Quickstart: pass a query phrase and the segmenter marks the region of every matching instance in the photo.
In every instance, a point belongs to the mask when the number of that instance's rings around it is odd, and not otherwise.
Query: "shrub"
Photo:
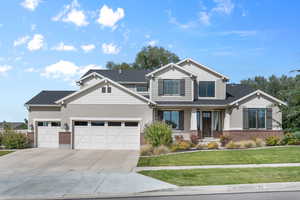
[[[266,145],[269,146],[275,146],[280,144],[280,138],[276,136],[270,136],[266,138]]]
[[[149,156],[153,155],[153,147],[150,145],[149,144],[141,146],[140,153],[141,156]]]
[[[156,155],[158,155],[165,154],[170,152],[170,150],[167,146],[161,145],[157,147],[156,146],[153,150],[153,154]]]
[[[4,134],[0,133],[0,146],[2,146],[3,140],[3,135]]]
[[[198,144],[196,147],[196,149],[201,150],[207,150],[208,149],[208,145],[206,144]]]
[[[207,145],[208,149],[218,149],[219,148],[219,144],[216,142],[209,142]]]
[[[175,142],[178,143],[184,140],[184,137],[181,135],[176,135],[175,138]]]
[[[155,147],[162,145],[166,145],[167,146],[171,144],[172,142],[172,131],[170,127],[170,126],[163,122],[155,122],[150,125],[145,127],[144,134],[145,132],[145,138],[146,142],[150,144]]]
[[[28,139],[26,135],[19,133],[17,133],[12,131],[8,131],[10,132],[6,132],[3,136],[3,141],[2,141],[5,148],[10,149],[20,149],[27,148],[29,145]]]
[[[290,143],[291,144],[292,142],[293,144],[296,139],[296,137],[291,133],[286,133],[281,141],[282,146],[283,145],[286,145]]]
[[[264,140],[260,138],[254,138],[254,141],[256,145],[256,147],[264,147],[266,144]]]
[[[222,145],[223,147],[227,145],[231,140],[231,137],[222,135],[220,138],[221,147]]]
[[[239,148],[252,148],[256,147],[256,143],[252,140],[243,140],[245,141],[240,141],[236,143],[241,147]]]
[[[191,134],[190,139],[192,144],[197,145],[199,141],[199,139],[198,135],[194,134]]]
[[[174,151],[172,152],[177,151],[188,150],[192,147],[192,143],[190,141],[184,140],[182,141],[181,141],[172,145],[171,147],[171,151]]]
[[[236,143],[232,141],[230,141],[225,147],[228,149],[236,149],[240,148],[240,144]]]
[[[293,133],[294,137],[299,140],[300,140],[300,131],[297,131]]]

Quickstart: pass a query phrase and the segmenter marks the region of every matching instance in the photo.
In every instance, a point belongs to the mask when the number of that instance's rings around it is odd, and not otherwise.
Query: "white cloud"
[[[77,66],[75,63],[68,61],[61,60],[51,65],[46,66],[42,72],[41,75],[47,78],[59,79],[63,79],[65,81],[70,81],[86,72],[90,69],[99,69],[103,67],[95,65]]]
[[[64,9],[56,16],[51,19],[54,21],[61,21],[65,22],[72,23],[79,27],[88,25],[89,23],[87,20],[87,18],[84,11],[79,9],[80,7],[79,2],[78,4],[77,0],[73,0],[71,4],[64,6]]]
[[[151,46],[156,46],[158,42],[158,40],[150,40],[149,42],[148,40],[148,45]]]
[[[32,24],[31,27],[31,31],[35,31],[36,29],[36,24]]]
[[[113,29],[114,29],[117,27],[116,23],[123,18],[124,18],[125,14],[124,9],[122,8],[117,8],[117,9],[114,13],[113,9],[112,9],[105,5],[103,5],[103,6],[100,10],[98,20],[97,18],[97,22],[103,26],[110,27]]]
[[[148,34],[146,34],[145,37],[146,39],[150,39],[151,36]]]
[[[199,13],[199,19],[202,24],[206,25],[210,25],[210,15],[206,12],[203,11]]]
[[[38,50],[42,48],[44,44],[44,36],[40,34],[35,34],[32,39],[32,40],[29,41],[27,45],[28,50],[33,51]]]
[[[14,41],[13,46],[14,44],[14,47],[25,44],[26,43],[27,43],[30,38],[29,36],[24,36],[22,37],[21,37]]]
[[[41,1],[42,0],[24,0],[21,4],[23,7],[31,11],[34,11],[37,7]]]
[[[241,37],[246,37],[253,36],[257,34],[257,31],[253,30],[235,30],[231,31],[226,31],[219,33],[222,35],[226,35],[224,36],[231,35],[237,35]]]
[[[12,67],[8,65],[0,65],[0,76],[6,75],[8,71],[12,69]]]
[[[235,6],[231,1],[232,0],[214,0],[215,4],[216,2],[216,7],[213,8],[212,11],[217,12],[223,14],[225,14],[230,15],[233,10]]]
[[[78,50],[73,46],[71,45],[67,45],[62,42],[60,42],[60,43],[52,48],[52,50],[61,51],[74,51]]]
[[[81,47],[84,52],[86,52],[86,53],[91,51],[95,49],[95,45],[93,44],[89,44],[85,45],[82,45]]]
[[[28,68],[27,68],[23,71],[28,72],[38,72],[38,69],[36,69],[32,67]]]
[[[167,12],[169,19],[169,23],[173,24],[177,26],[182,29],[188,29],[193,27],[197,24],[193,21],[191,21],[186,23],[182,23],[178,22],[177,18],[173,16],[171,10],[167,10]]]
[[[112,43],[103,43],[102,45],[102,49],[103,53],[108,54],[118,54],[120,52],[120,48],[116,45]]]

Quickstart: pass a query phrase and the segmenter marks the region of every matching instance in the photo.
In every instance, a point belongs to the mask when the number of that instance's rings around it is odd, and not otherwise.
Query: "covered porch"
[[[222,135],[224,127],[225,115],[225,107],[177,107],[174,106],[170,107],[159,107],[154,109],[154,117],[156,121],[164,121],[172,126],[173,132],[174,137],[180,135],[184,137],[184,139],[189,140],[192,135],[198,135],[199,139],[212,138],[218,138]]]

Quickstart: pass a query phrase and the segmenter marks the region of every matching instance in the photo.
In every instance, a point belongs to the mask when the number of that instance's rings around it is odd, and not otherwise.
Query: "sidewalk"
[[[209,165],[191,166],[168,166],[150,167],[137,167],[133,170],[136,172],[150,170],[148,171],[154,170],[152,171],[159,170],[177,170],[196,169],[202,169],[221,168],[251,168],[270,167],[300,167],[300,163],[277,163],[275,164],[247,164],[229,165]]]

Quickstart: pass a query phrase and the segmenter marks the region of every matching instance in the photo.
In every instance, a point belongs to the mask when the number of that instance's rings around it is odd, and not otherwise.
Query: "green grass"
[[[170,170],[148,171],[141,171],[140,173],[144,175],[152,177],[166,182],[180,186],[194,186],[215,185],[238,184],[264,183],[277,182],[293,182],[300,181],[300,167],[278,167],[276,168],[246,168],[236,169],[238,168],[230,169],[204,169],[182,170]]]
[[[278,163],[300,163],[300,147],[276,147],[278,148],[258,149],[241,150],[221,151],[202,151],[187,153],[167,155],[158,156],[154,157],[141,157],[139,160],[138,166],[177,166],[200,165],[211,165],[234,164],[255,164]]]
[[[6,154],[14,152],[12,151],[0,151],[0,156],[6,155]]]

